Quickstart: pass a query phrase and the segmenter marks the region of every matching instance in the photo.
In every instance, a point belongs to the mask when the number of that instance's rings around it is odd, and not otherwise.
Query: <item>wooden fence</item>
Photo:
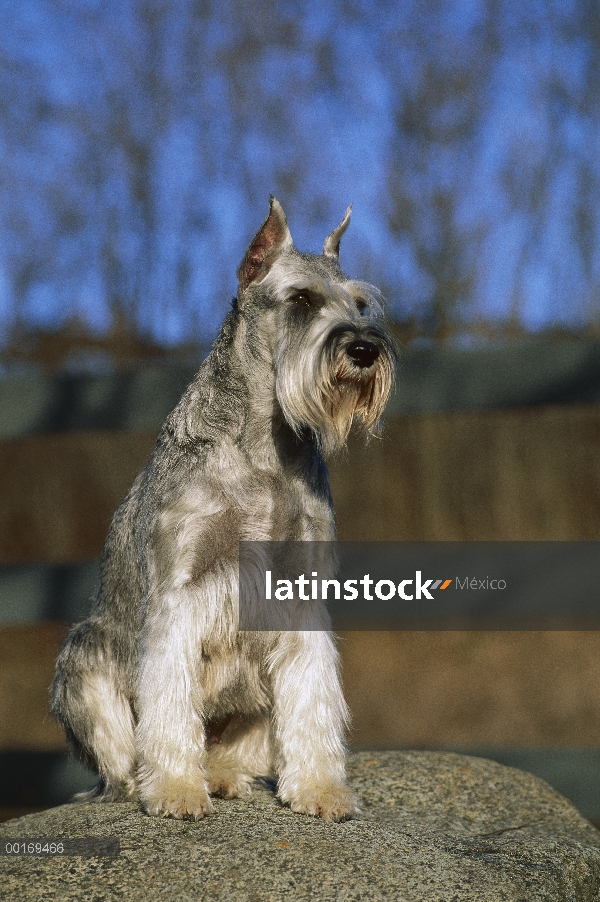
[[[131,380],[121,383],[123,397],[129,392],[129,418],[123,423],[101,413],[110,391],[75,392],[72,406],[62,404],[62,426],[55,431],[51,418],[27,417],[27,410],[12,412],[0,449],[0,806],[5,816],[60,800],[71,786],[67,778],[61,790],[25,791],[14,774],[26,775],[45,761],[63,764],[64,740],[47,712],[47,696],[57,648],[70,620],[85,613],[85,600],[112,513],[152,449],[158,425],[186,378],[180,373],[158,403],[156,391],[139,388],[131,395]],[[463,540],[600,539],[600,405],[586,376],[581,394],[568,404],[542,403],[479,410],[443,409],[422,413],[392,412],[382,437],[367,443],[354,439],[348,451],[331,463],[331,478],[340,538],[348,540]],[[352,743],[357,746],[422,746],[497,750],[499,757],[509,749],[600,749],[600,633],[414,633],[345,633],[340,639],[345,687],[353,718]],[[600,795],[576,787],[592,815],[600,816]],[[548,400],[539,390],[535,401]],[[38,433],[34,422],[46,423]],[[103,428],[89,428],[99,420]]]

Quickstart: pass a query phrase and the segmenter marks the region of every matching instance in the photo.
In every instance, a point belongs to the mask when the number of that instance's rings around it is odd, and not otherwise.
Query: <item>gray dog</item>
[[[323,255],[301,254],[294,247],[283,210],[272,197],[269,215],[248,249],[238,271],[239,294],[206,361],[163,427],[151,458],[113,518],[102,557],[100,584],[90,617],[71,631],[60,654],[53,690],[53,709],[75,751],[101,776],[93,795],[100,799],[138,798],[148,814],[196,819],[211,811],[210,793],[228,798],[247,795],[255,777],[276,778],[279,798],[294,810],[336,821],[351,817],[357,805],[345,782],[344,731],[348,713],[339,681],[337,652],[330,631],[243,632],[238,629],[238,550],[240,541],[319,541],[335,539],[335,527],[324,455],[342,447],[353,424],[370,431],[379,421],[392,386],[395,355],[391,340],[381,324],[380,294],[372,285],[348,279],[338,265],[339,241],[350,220],[350,207],[342,223],[326,238]]]

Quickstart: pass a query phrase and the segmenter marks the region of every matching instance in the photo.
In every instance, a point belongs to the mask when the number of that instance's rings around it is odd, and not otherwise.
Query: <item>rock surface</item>
[[[158,900],[224,900],[256,902],[263,900],[401,900],[405,902],[579,902],[600,900],[600,834],[563,798],[542,781],[526,773],[475,757],[429,752],[374,752],[351,754],[348,765],[349,779],[361,800],[362,816],[344,824],[330,824],[294,813],[279,804],[270,790],[257,788],[250,801],[215,801],[214,815],[196,823],[149,818],[132,803],[67,805],[0,825],[1,838],[117,837],[121,843],[118,857],[70,857],[0,856],[0,898],[17,902],[72,900],[151,902]]]

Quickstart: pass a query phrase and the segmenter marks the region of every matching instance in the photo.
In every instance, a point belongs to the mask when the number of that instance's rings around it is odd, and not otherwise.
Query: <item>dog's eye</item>
[[[367,303],[363,300],[359,299],[360,300],[356,300],[356,305],[358,310],[361,315],[365,314],[368,310],[369,308]]]
[[[305,291],[302,291],[295,294],[293,298],[294,303],[300,306],[307,307],[311,307],[313,302],[309,293]]]

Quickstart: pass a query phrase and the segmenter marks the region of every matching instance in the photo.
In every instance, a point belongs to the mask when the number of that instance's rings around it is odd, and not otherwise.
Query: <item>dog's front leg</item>
[[[324,631],[283,633],[271,659],[271,671],[274,701],[274,726],[277,749],[279,779],[278,790],[280,798],[296,811],[334,821],[347,819],[358,810],[355,798],[345,783],[345,760],[344,733],[348,714],[339,678],[337,652],[331,634]]]
[[[139,765],[138,774],[139,793],[145,810],[150,814],[167,817],[199,819],[212,810],[204,771],[205,759],[205,737],[202,716],[201,644],[193,626],[193,589],[183,587],[156,603],[156,610],[149,613],[143,632],[137,699],[138,722],[136,732],[136,746]]]

